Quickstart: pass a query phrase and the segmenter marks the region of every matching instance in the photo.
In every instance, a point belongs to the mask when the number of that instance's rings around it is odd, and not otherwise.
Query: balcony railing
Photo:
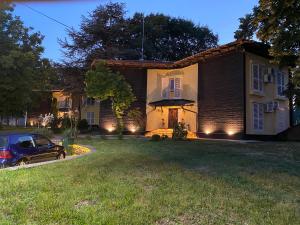
[[[61,109],[70,109],[71,107],[71,103],[70,102],[62,101],[63,102],[58,102],[58,108]]]
[[[169,88],[164,90],[163,90],[162,94],[162,98],[165,99],[178,99],[182,98],[182,89],[170,90]]]

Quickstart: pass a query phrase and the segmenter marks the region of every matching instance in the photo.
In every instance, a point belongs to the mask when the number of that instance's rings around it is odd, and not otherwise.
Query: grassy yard
[[[81,143],[95,146],[98,151],[90,155],[73,161],[61,162],[37,168],[14,171],[0,171],[0,224],[134,224],[151,224],[164,225],[187,224],[264,224],[285,225],[300,224],[300,163],[295,161],[292,151],[296,149],[300,152],[300,143],[258,143],[244,144],[225,142],[199,141],[195,142],[154,142],[139,140],[82,140]]]

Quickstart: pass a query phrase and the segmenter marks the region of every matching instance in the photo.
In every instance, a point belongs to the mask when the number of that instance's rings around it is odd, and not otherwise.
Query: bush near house
[[[85,119],[83,119],[79,121],[77,127],[81,134],[82,133],[88,132],[89,128],[89,125],[87,120]]]
[[[188,132],[185,124],[180,122],[177,124],[176,124],[173,130],[172,138],[175,140],[183,140],[187,139]]]

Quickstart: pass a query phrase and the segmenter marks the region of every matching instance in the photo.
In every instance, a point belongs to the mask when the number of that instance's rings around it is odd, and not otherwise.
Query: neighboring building
[[[188,127],[189,131],[201,137],[226,138],[247,138],[272,137],[289,128],[290,120],[289,115],[289,101],[283,94],[288,81],[288,70],[279,70],[278,67],[269,63],[270,59],[267,46],[255,41],[238,41],[199,53],[195,55],[176,62],[163,62],[108,60],[106,62],[108,66],[124,75],[126,79],[131,85],[138,100],[133,107],[138,106],[147,118],[146,131],[152,134],[166,132],[178,122],[184,122]],[[113,129],[115,123],[110,109],[110,103],[101,103],[100,112],[100,127],[107,130]]]

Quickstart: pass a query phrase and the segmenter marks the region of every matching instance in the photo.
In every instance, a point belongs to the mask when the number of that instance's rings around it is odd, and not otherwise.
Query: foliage
[[[47,59],[40,58],[44,48],[41,45],[43,38],[41,34],[32,32],[32,28],[26,28],[23,24],[19,17],[13,16],[13,9],[10,4],[1,2],[0,5],[0,73],[0,105],[5,107],[0,107],[0,116],[6,117],[9,116],[23,116],[26,111],[30,111],[35,106],[38,96],[42,93],[35,91],[45,89],[49,86],[49,82],[52,78],[53,72],[51,64]]]
[[[124,129],[124,123],[123,118],[125,112],[135,100],[135,97],[133,93],[130,85],[126,82],[124,77],[120,73],[111,71],[108,67],[106,67],[104,62],[99,62],[95,67],[95,69],[89,70],[86,75],[86,80],[85,80],[87,96],[97,99],[101,100],[99,101],[110,100],[112,103],[112,110],[117,120],[117,133],[121,136]]]
[[[42,127],[47,127],[54,121],[54,117],[53,114],[49,113],[49,114],[42,115],[42,113],[39,117],[39,123],[40,123]]]
[[[274,57],[274,61],[280,65],[285,66],[289,65],[294,66],[298,57],[300,56],[300,28],[300,1],[296,0],[260,0],[258,9],[256,17],[254,18],[254,22],[257,28],[257,37],[261,40],[270,44],[271,45],[270,54]]]
[[[145,115],[144,115],[139,107],[135,108],[134,108],[130,110],[127,114],[127,118],[132,121],[134,122],[134,124],[138,131],[144,130],[144,129],[146,125],[146,119]]]
[[[127,18],[125,5],[121,3],[109,3],[98,7],[87,17],[83,17],[79,32],[74,29],[68,31],[71,42],[64,40],[60,41],[61,45],[65,50],[66,57],[74,64],[88,67],[94,59],[141,59],[142,28],[143,14],[139,13],[135,13],[132,17]],[[150,60],[177,60],[216,46],[219,38],[206,26],[199,26],[188,20],[178,18],[174,18],[161,14],[151,14],[145,17],[145,47],[144,58]]]
[[[51,130],[47,128],[39,128],[35,130],[34,129],[33,133],[38,134],[45,136],[49,138],[52,138],[53,137],[53,133],[52,130]]]
[[[187,138],[188,132],[184,123],[179,122],[179,123],[176,124],[173,131],[172,138],[175,140],[185,140]]]
[[[157,142],[161,140],[161,139],[160,135],[156,134],[155,134],[151,136],[151,141],[153,141]]]
[[[169,137],[166,135],[162,135],[161,138],[163,140],[167,140]]]
[[[67,129],[71,128],[71,122],[70,118],[65,116],[66,117],[61,118],[61,128],[63,129]]]
[[[77,127],[80,132],[85,131],[87,131],[89,127],[88,121],[85,119],[83,119],[79,121]]]
[[[234,34],[234,38],[238,40],[239,39],[245,39],[249,40],[254,38],[253,37],[257,29],[255,25],[254,24],[254,19],[257,12],[257,7],[254,7],[253,12],[253,13],[246,14],[245,17],[239,18],[239,20],[240,24],[238,29]]]

